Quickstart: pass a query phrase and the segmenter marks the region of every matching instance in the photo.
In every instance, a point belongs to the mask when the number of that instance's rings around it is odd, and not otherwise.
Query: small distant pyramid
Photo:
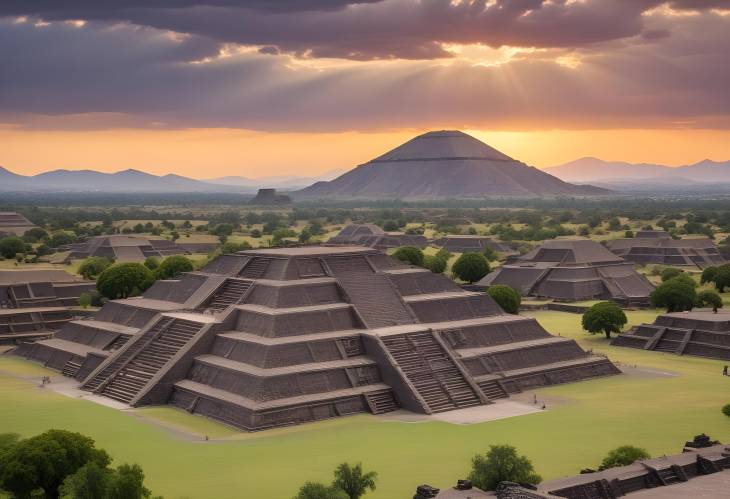
[[[429,198],[460,197],[477,198],[489,196],[522,196],[527,197],[565,195],[593,195],[606,194],[610,191],[596,187],[570,184],[510,157],[471,136],[460,131],[446,131],[429,132],[418,136],[388,152],[356,168],[329,182],[318,182],[294,194],[298,198],[336,197],[385,198]]]

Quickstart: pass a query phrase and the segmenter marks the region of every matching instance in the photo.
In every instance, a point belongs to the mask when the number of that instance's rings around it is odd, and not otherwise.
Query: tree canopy
[[[660,284],[650,295],[651,304],[657,307],[665,307],[668,312],[675,312],[692,310],[697,300],[696,283],[690,278],[684,275],[680,275]]]
[[[111,260],[105,257],[89,257],[83,260],[77,272],[86,279],[92,279],[98,276],[112,264]]]
[[[604,333],[609,340],[611,333],[619,333],[623,327],[627,322],[627,318],[624,312],[615,302],[606,301],[593,304],[582,316],[582,328],[592,334]]]
[[[19,237],[12,236],[0,239],[0,256],[7,258],[15,258],[17,253],[24,253],[26,249],[26,243]]]
[[[499,483],[506,481],[535,484],[539,483],[543,480],[534,470],[532,463],[526,456],[519,456],[515,447],[508,445],[492,445],[484,455],[475,455],[472,460],[472,468],[468,476],[474,485],[484,490],[494,490]]]
[[[369,490],[373,492],[376,488],[377,472],[373,471],[367,472],[363,471],[361,463],[358,463],[353,466],[347,463],[342,463],[335,469],[334,474],[335,477],[332,486],[344,491],[349,499],[360,499]]]
[[[506,285],[492,285],[487,290],[487,294],[506,312],[510,314],[517,314],[521,303],[521,296],[518,291],[511,287]]]
[[[470,284],[475,282],[481,279],[489,273],[490,269],[489,261],[480,253],[464,253],[455,261],[452,267],[452,272],[454,276]]]
[[[341,489],[323,484],[314,482],[306,482],[299,490],[297,494],[293,499],[349,499],[347,494]]]
[[[177,277],[184,272],[189,272],[193,270],[194,266],[191,260],[184,256],[180,255],[174,255],[164,259],[155,272],[155,277],[158,279],[172,279]]]
[[[669,280],[682,274],[684,271],[675,267],[668,267],[663,269],[660,274],[662,282],[665,282]]]
[[[142,292],[148,288],[153,282],[154,278],[152,273],[148,268],[141,264],[137,263],[119,263],[109,267],[101,273],[97,279],[97,289],[102,296],[112,299],[126,298]]]
[[[704,290],[699,293],[697,297],[697,305],[700,307],[708,307],[713,309],[713,312],[717,313],[718,309],[723,307],[723,302],[721,296],[717,292],[710,290]]]
[[[418,266],[424,266],[424,255],[423,251],[419,248],[412,246],[403,246],[396,249],[392,256],[398,260]]]
[[[625,445],[614,449],[609,452],[600,465],[599,470],[604,470],[610,468],[629,465],[638,460],[647,459],[651,457],[644,449],[629,445]]]

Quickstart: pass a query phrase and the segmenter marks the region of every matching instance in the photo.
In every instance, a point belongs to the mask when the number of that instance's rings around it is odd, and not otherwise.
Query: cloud
[[[47,20],[78,19],[128,23],[203,37],[223,43],[262,46],[302,56],[362,60],[398,58],[405,59],[431,59],[451,57],[450,53],[442,48],[443,44],[484,44],[492,47],[509,46],[546,48],[581,48],[587,45],[629,38],[641,34],[645,28],[644,13],[662,4],[662,0],[586,0],[575,2],[563,0],[305,0],[148,0],[133,0],[122,2],[100,2],[96,0],[4,0],[0,5],[0,16],[35,15]],[[677,9],[705,9],[723,7],[728,1],[712,0],[675,0],[670,4]]]
[[[666,127],[679,126],[730,128],[730,68],[726,63],[729,50],[728,17],[709,12],[670,19],[660,14],[644,16],[647,33],[661,33],[579,50],[528,51],[507,62],[485,67],[457,57],[446,64],[429,61],[317,62],[299,60],[267,48],[260,52],[233,46],[222,52],[219,42],[199,35],[184,35],[133,25],[92,22],[81,26],[56,21],[48,25],[0,19],[0,122],[31,128],[151,127],[155,128],[228,127],[272,131],[317,131],[389,129],[430,126],[485,128],[542,128]]]

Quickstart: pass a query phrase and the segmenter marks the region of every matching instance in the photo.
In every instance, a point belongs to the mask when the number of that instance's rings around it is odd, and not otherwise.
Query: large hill
[[[613,161],[606,161],[592,157],[585,157],[564,164],[544,169],[549,173],[569,182],[589,182],[601,185],[615,186],[624,189],[628,188],[675,187],[679,189],[685,189],[689,186],[697,188],[704,184],[715,186],[719,184],[730,184],[730,161],[720,162],[705,160],[689,165],[674,167],[659,164],[633,163]]]
[[[605,194],[611,191],[591,186],[571,184],[511,158],[471,136],[459,131],[435,131],[418,136],[396,148],[328,182],[318,182],[294,194],[298,198],[423,198],[506,196],[525,196],[586,195]]]

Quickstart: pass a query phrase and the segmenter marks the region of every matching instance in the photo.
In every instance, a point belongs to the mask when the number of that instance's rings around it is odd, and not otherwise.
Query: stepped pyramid
[[[648,305],[653,285],[642,275],[636,272],[633,265],[612,253],[601,244],[587,239],[564,240],[547,240],[539,247],[520,257],[508,258],[508,262],[492,272],[476,283],[477,286],[487,288],[493,285],[507,285],[516,289],[526,296],[567,301],[609,299],[625,305]]]
[[[82,388],[134,406],[168,403],[240,428],[255,430],[363,412],[378,414],[400,408],[427,414],[486,404],[524,389],[618,373],[618,369],[605,358],[588,355],[573,340],[549,335],[534,319],[505,314],[487,294],[464,291],[447,277],[404,264],[371,248],[335,246],[249,250],[219,257],[200,272],[187,273],[178,280],[157,281],[142,297],[110,301],[93,320],[74,321],[52,339],[22,346],[16,353],[42,362],[82,381]]]
[[[689,266],[703,269],[709,266],[715,266],[727,263],[711,239],[705,237],[695,238],[673,239],[670,234],[664,231],[637,231],[635,238],[625,238],[608,241],[608,247],[612,252],[628,261],[642,265],[653,264],[676,266]]]
[[[371,198],[416,198],[510,196],[534,197],[538,196],[607,194],[611,191],[595,187],[570,184],[540,170],[513,159],[471,136],[459,131],[436,131],[423,134],[329,182],[318,182],[293,194],[298,198],[350,197]]]

